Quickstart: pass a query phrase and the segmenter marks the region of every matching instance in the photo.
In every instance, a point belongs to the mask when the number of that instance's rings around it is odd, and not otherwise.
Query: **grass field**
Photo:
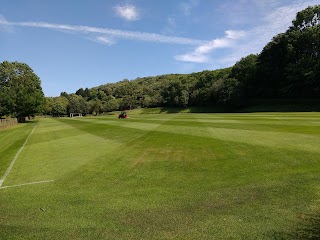
[[[4,175],[13,159],[17,156],[13,167],[5,179],[0,190],[0,239],[318,239],[320,231],[320,113],[191,114],[137,114],[128,119],[117,120],[116,116],[74,118],[45,118],[0,131],[0,178]]]

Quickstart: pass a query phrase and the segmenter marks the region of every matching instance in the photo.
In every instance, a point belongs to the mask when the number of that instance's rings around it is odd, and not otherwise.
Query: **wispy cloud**
[[[93,39],[92,40],[105,45],[112,46],[110,45],[114,44],[114,41],[110,38],[103,36],[98,36]]]
[[[1,29],[7,32],[12,32],[13,30],[12,28],[6,19],[1,15],[0,16],[0,31]]]
[[[193,8],[194,8],[199,5],[199,0],[187,0],[189,1],[182,2],[180,5],[180,9],[185,16],[189,16],[191,13]]]
[[[201,63],[206,63],[210,62],[213,64],[217,64],[223,67],[232,65],[243,57],[248,56],[246,55],[260,53],[264,46],[271,41],[273,37],[280,33],[284,32],[288,29],[295,17],[296,13],[311,5],[319,4],[319,0],[310,0],[306,1],[300,0],[294,0],[290,5],[281,6],[273,0],[270,2],[273,3],[272,7],[266,5],[267,1],[261,0],[246,0],[255,5],[259,5],[260,8],[265,10],[260,25],[246,30],[237,30],[239,31],[229,30],[225,31],[225,36],[203,44],[198,46],[190,53],[175,56],[175,59],[179,61]],[[218,56],[212,61],[210,57],[212,52],[217,49],[223,49],[221,48],[230,49],[233,51],[225,51],[222,56]],[[247,1],[242,1],[237,4],[240,9],[240,4],[243,4]],[[225,3],[224,8],[228,7]]]
[[[236,40],[245,36],[245,31],[240,31],[229,30],[225,31],[225,37],[212,40],[212,41],[205,43],[197,47],[193,52],[181,55],[176,56],[175,59],[179,61],[192,62],[203,63],[208,62],[209,59],[207,55],[213,51],[214,50],[220,48],[228,48],[232,46],[234,42],[234,40]]]
[[[119,5],[114,7],[114,11],[115,11],[117,15],[126,20],[131,21],[135,21],[139,19],[140,17],[140,15],[138,9],[133,5],[125,4],[127,5]]]
[[[279,5],[280,1],[278,0],[241,0],[237,1],[231,0],[224,0],[222,4],[217,6],[216,10],[224,15],[227,20],[227,24],[232,24],[233,26],[248,25],[259,22],[260,17],[259,16],[264,13],[269,11],[275,8]]]
[[[59,24],[44,22],[9,22],[3,16],[0,20],[0,26],[7,27],[25,27],[42,28],[54,30],[64,31],[72,33],[77,33],[85,35],[91,34],[95,34],[97,36],[95,40],[99,42],[107,42],[113,38],[112,44],[117,39],[122,39],[144,41],[160,43],[176,44],[189,45],[198,45],[206,43],[207,41],[196,39],[179,37],[162,35],[160,34],[135,31],[129,31],[117,29],[104,28],[100,28],[88,26],[73,25]]]
[[[255,54],[260,53],[263,48],[266,44],[272,40],[272,38],[278,34],[285,32],[292,24],[292,20],[294,20],[297,12],[302,10],[311,5],[319,4],[319,0],[311,0],[305,1],[301,0],[297,0],[286,6],[278,6],[273,9],[266,12],[261,25],[247,30],[246,32],[246,36],[238,41],[235,42],[232,53],[215,60],[225,65],[229,66],[240,60],[241,58],[246,56],[250,54]]]
[[[226,32],[225,30],[226,38],[229,39],[238,39],[243,38],[246,34],[246,32],[245,31],[241,31],[227,30]]]
[[[169,44],[189,45],[192,46],[191,51],[173,57],[179,62],[200,63],[209,63],[213,65],[218,65],[222,67],[231,65],[242,58],[250,54],[259,53],[263,48],[274,36],[287,30],[298,11],[304,10],[307,6],[319,4],[319,0],[295,0],[289,4],[285,5],[280,5],[274,0],[269,0],[273,3],[272,7],[266,4],[267,0],[248,0],[240,2],[250,1],[257,4],[261,4],[261,8],[265,10],[260,16],[259,26],[243,30],[228,30],[224,32],[224,36],[210,41],[205,40],[164,35],[161,34],[108,28],[100,28],[89,26],[59,24],[44,22],[10,22],[0,15],[0,30],[8,31],[14,27],[18,27],[41,28],[60,31],[67,33],[76,33],[81,36],[101,44],[104,44],[109,46],[115,44],[118,39],[130,40]],[[191,6],[196,6],[197,0],[185,1],[185,14],[187,14]],[[212,53],[218,49],[225,49],[229,51],[224,51],[224,55],[216,56],[212,60]],[[166,19],[173,28],[176,24],[174,17]],[[128,15],[133,14],[129,11]]]

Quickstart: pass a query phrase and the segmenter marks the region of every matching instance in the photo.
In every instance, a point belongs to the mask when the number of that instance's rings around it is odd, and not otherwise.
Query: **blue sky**
[[[0,0],[0,60],[26,62],[41,79],[43,90],[46,96],[57,96],[64,91],[71,93],[80,88],[99,86],[106,83],[141,77],[173,73],[188,73],[222,68],[231,66],[240,59],[252,53],[259,53],[265,45],[277,34],[287,30],[298,11],[310,6],[320,4],[320,0],[130,0],[124,1],[106,0]]]

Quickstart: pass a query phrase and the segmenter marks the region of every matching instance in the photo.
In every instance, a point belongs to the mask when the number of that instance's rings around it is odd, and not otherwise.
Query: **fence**
[[[15,125],[16,123],[17,125],[17,119],[13,118],[11,119],[0,119],[0,128],[4,128]]]

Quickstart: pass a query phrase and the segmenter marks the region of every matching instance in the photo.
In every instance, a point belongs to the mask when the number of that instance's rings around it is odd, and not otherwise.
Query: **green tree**
[[[81,88],[77,90],[75,94],[83,97],[87,97],[85,92],[83,88]]]
[[[118,83],[117,82],[117,87],[115,91],[115,94],[117,98],[121,98],[121,100],[120,107],[123,109],[132,109],[137,106],[139,93],[140,90],[137,82],[133,81],[124,80]]]
[[[113,97],[112,98],[108,100],[105,103],[104,101],[103,107],[106,112],[108,112],[118,110],[120,105],[119,104],[119,100]]]
[[[44,104],[43,105],[43,109],[42,107],[43,114],[48,115],[52,115],[52,111],[54,103],[54,98],[50,97],[46,97],[45,100]]]
[[[300,98],[305,97],[318,97],[320,93],[320,84],[319,80],[320,66],[320,30],[319,19],[320,5],[314,7],[310,7],[298,13],[292,27],[285,33],[280,34],[273,38],[271,42],[266,45],[257,60],[257,80],[255,86],[257,96],[274,97],[296,97]]]
[[[320,24],[320,5],[318,5],[311,7],[311,6],[297,13],[296,18],[293,22],[292,21],[293,25],[290,29],[291,30],[297,30],[302,31],[308,28],[316,26]]]
[[[232,68],[231,72],[230,77],[235,78],[240,82],[241,86],[244,90],[246,95],[249,96],[253,96],[255,95],[255,91],[254,86],[256,83],[257,78],[256,74],[257,68],[257,61],[258,55],[251,54],[243,58],[235,64]]]
[[[212,88],[212,93],[216,99],[216,100],[218,104],[227,105],[237,105],[241,102],[239,102],[240,94],[240,90],[239,85],[240,87],[240,82],[236,79],[232,78],[228,78],[226,79],[220,79],[216,81],[214,81],[211,90]]]
[[[10,95],[10,88],[4,84],[1,84],[0,87],[0,117],[3,116],[8,115],[11,113],[11,109],[13,105],[14,107],[14,100]]]
[[[69,96],[70,95],[66,92],[61,92],[60,94],[61,98],[62,96],[68,98]]]
[[[319,79],[320,73],[320,25],[316,26],[310,27],[302,31],[293,31],[288,33],[288,60],[285,69],[286,78],[284,80],[281,85],[281,91],[283,95],[294,97],[318,97],[320,93],[320,83]]]
[[[68,114],[73,113],[79,113],[86,114],[88,110],[87,107],[87,103],[83,97],[75,94],[70,94],[68,97],[69,102],[68,103],[67,110]]]
[[[94,100],[92,100],[88,102],[88,107],[89,113],[95,115],[103,113],[104,109],[103,110],[103,105],[101,101],[102,100],[96,99]]]
[[[98,90],[97,98],[102,101],[105,101],[109,98],[108,97],[104,91],[100,90]]]
[[[273,38],[273,40],[266,45],[258,57],[257,62],[257,80],[255,86],[256,96],[261,97],[281,97],[279,90],[281,83],[285,78],[285,68],[287,63],[288,49],[288,41],[287,34],[283,33],[278,35]]]
[[[41,82],[39,78],[28,65],[24,63],[3,61],[0,65],[0,114],[10,114],[18,118],[18,122],[23,122],[27,116],[29,116],[41,111],[42,104],[44,103],[44,95],[41,86]]]
[[[69,101],[66,97],[62,96],[58,97],[53,98],[52,113],[53,116],[67,115],[68,114],[67,109],[69,102]]]

